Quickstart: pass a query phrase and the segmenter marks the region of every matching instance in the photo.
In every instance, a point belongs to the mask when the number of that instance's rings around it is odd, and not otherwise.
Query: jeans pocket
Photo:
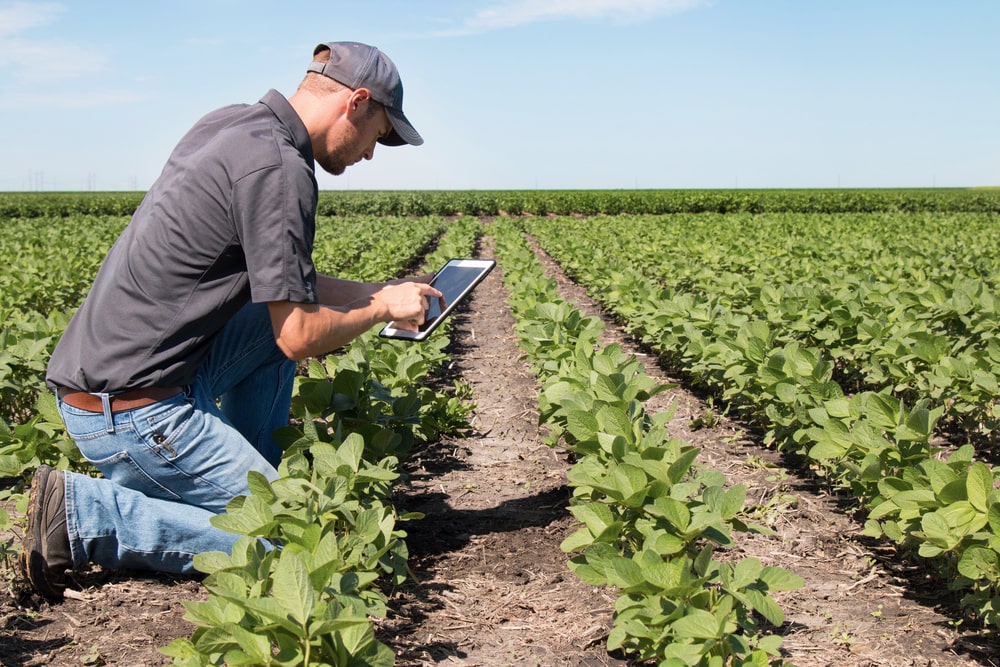
[[[114,434],[104,434],[102,438],[94,437],[78,441],[78,445],[85,458],[101,472],[104,477],[118,485],[137,491],[147,496],[174,501],[181,500],[180,496],[156,480],[134,456],[129,450],[137,444],[136,433],[131,430],[119,430]]]
[[[198,413],[192,401],[185,396],[180,396],[160,403],[154,411],[144,412],[136,415],[135,424],[138,435],[152,452],[171,462],[178,457],[188,439],[188,433],[197,430]]]

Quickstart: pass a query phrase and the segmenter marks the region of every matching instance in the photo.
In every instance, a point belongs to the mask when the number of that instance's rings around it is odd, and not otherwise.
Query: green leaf
[[[931,412],[924,408],[913,409],[907,416],[905,423],[906,427],[915,435],[923,439],[930,437],[933,432],[935,419]]]
[[[568,432],[578,441],[583,441],[592,440],[599,429],[597,418],[591,413],[578,410],[570,410],[566,416],[567,428]]]
[[[698,639],[713,639],[721,636],[720,622],[715,616],[708,612],[700,609],[687,609],[685,615],[673,622],[672,628],[680,637]]]
[[[642,506],[646,497],[648,479],[644,471],[640,468],[626,464],[612,466],[610,473],[610,482],[614,485],[614,490],[621,494],[618,498],[626,507],[637,508]],[[609,489],[609,495],[614,496]]]
[[[631,441],[634,437],[634,425],[632,420],[623,408],[613,405],[605,405],[598,410],[597,419],[601,431],[607,433],[614,435],[620,435],[625,437]]]
[[[157,648],[157,651],[165,656],[174,658],[174,664],[186,667],[189,665],[198,666],[202,664],[201,659],[201,655],[192,642],[186,638],[177,638],[165,646]]]
[[[328,375],[326,370],[320,361],[314,358],[309,359],[307,364],[308,370],[308,377],[315,379],[324,380],[328,378]]]
[[[766,618],[770,624],[776,627],[781,626],[784,622],[784,613],[774,599],[765,593],[755,589],[746,590],[746,595],[754,609]]]
[[[605,504],[598,502],[594,502],[584,505],[578,505],[570,507],[570,512],[587,526],[592,535],[596,536],[600,535],[610,526],[615,525],[615,519],[610,509]]]
[[[630,558],[618,557],[611,560],[611,567],[607,572],[608,579],[610,584],[626,591],[635,587],[641,587],[645,581],[640,566]]]
[[[306,635],[307,631],[300,623],[291,617],[288,611],[275,598],[265,597],[248,598],[245,602],[247,609],[278,625],[289,632],[293,637],[302,637]]]
[[[932,489],[936,495],[940,496],[943,489],[949,484],[959,478],[957,474],[950,466],[936,459],[930,459],[921,463],[921,467],[926,473],[927,477]]]
[[[232,629],[234,639],[237,641],[249,659],[245,664],[252,665],[266,664],[272,658],[271,649],[271,644],[266,635],[254,633],[238,625]],[[231,665],[233,660],[229,660]]]
[[[27,470],[28,466],[23,463],[14,455],[0,455],[0,478],[14,478],[19,477]]]
[[[194,642],[196,649],[201,653],[208,655],[215,653],[222,653],[238,646],[232,634],[227,628],[219,627],[205,628],[204,632],[199,634]]]
[[[692,464],[699,454],[700,450],[692,448],[682,453],[675,462],[670,465],[669,472],[670,481],[675,484],[680,483],[689,472]]]
[[[664,518],[677,530],[682,533],[686,532],[690,524],[691,518],[690,508],[683,502],[674,498],[664,497],[659,497],[652,504],[645,507],[645,511],[651,515]]]
[[[788,404],[794,404],[797,400],[799,394],[799,390],[796,384],[789,382],[782,382],[775,385],[773,389],[777,398],[783,403]]]
[[[62,423],[62,419],[57,407],[57,404],[54,393],[50,391],[45,391],[39,393],[35,403],[35,409],[44,420],[54,424],[58,424]]]
[[[804,585],[804,579],[799,575],[779,567],[773,566],[768,566],[763,568],[759,579],[766,585],[769,591],[785,591],[801,589]]]
[[[869,418],[877,427],[891,431],[894,431],[899,423],[899,419],[900,403],[898,399],[884,394],[871,394],[868,399],[867,405]]]
[[[205,552],[194,555],[194,564],[196,569],[200,572],[210,574],[228,567],[232,566],[232,560],[230,555],[222,552],[215,551],[211,552]]]
[[[760,651],[755,651],[752,656],[752,663],[753,667],[766,667],[772,663],[767,656],[779,656],[782,643],[782,637],[778,635],[767,635],[769,636],[760,637],[757,642]]]
[[[926,536],[935,546],[943,548],[947,550],[953,547],[957,541],[957,538],[953,532],[947,520],[938,511],[925,513],[921,519],[921,529]]]
[[[988,517],[988,521],[992,534],[1000,536],[1000,502],[992,504],[989,509],[987,517]]]
[[[988,500],[993,488],[993,479],[992,474],[987,465],[981,462],[974,462],[969,470],[966,482],[968,500],[976,510],[984,513],[988,511]]]
[[[960,574],[974,581],[980,580],[997,581],[1000,577],[1000,554],[993,550],[981,547],[971,547],[964,553],[959,561],[957,568]]]
[[[848,447],[830,438],[824,432],[819,436],[820,438],[808,451],[808,457],[817,461],[831,461],[841,459],[847,451]]]
[[[829,400],[824,403],[824,406],[829,416],[839,419],[847,419],[851,416],[850,401],[848,398],[839,398],[837,399]]]
[[[645,541],[644,546],[649,549],[662,556],[668,556],[676,554],[682,551],[687,545],[686,541],[675,535],[662,531],[658,531],[655,535]]]
[[[306,626],[315,606],[315,592],[311,584],[308,571],[297,553],[285,551],[280,558],[274,572],[273,597],[299,625]]]
[[[642,572],[647,582],[662,590],[670,590],[682,584],[685,565],[684,560],[679,558],[660,562],[642,567]]]
[[[762,571],[762,565],[759,559],[751,557],[739,561],[735,566],[733,572],[733,586],[737,589],[742,589],[756,582]]]
[[[268,503],[257,496],[248,496],[240,509],[211,517],[210,521],[212,525],[227,532],[244,535],[267,535],[277,523],[274,519],[272,511]]]
[[[270,481],[261,473],[255,470],[248,471],[248,486],[251,494],[259,496],[269,503],[274,502],[276,498],[271,488]]]
[[[358,433],[351,433],[337,449],[337,455],[343,462],[348,464],[353,472],[357,472],[360,468],[363,457],[365,445],[364,439],[362,435]]]
[[[746,485],[739,484],[734,486],[727,491],[723,497],[723,501],[719,510],[722,518],[727,520],[732,518],[741,512],[744,506],[747,493]]]
[[[585,548],[593,543],[593,536],[591,532],[588,528],[584,527],[575,531],[562,541],[559,548],[564,552],[568,553],[578,551]]]

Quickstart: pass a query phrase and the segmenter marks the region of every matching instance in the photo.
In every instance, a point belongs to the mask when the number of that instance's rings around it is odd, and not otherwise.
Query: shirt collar
[[[284,96],[273,88],[261,98],[260,102],[269,108],[276,117],[289,131],[297,147],[311,165],[314,159],[311,142],[307,129],[299,116]]]

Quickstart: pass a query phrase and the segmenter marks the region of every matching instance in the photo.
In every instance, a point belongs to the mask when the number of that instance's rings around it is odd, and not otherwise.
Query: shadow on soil
[[[425,518],[407,525],[408,531],[407,544],[412,555],[421,559],[425,568],[434,557],[457,550],[466,545],[473,536],[516,531],[528,528],[546,526],[565,517],[569,492],[565,485],[557,488],[530,496],[508,500],[492,508],[469,510],[454,509],[448,503],[450,496],[444,493],[434,492],[418,493],[399,500],[401,511],[412,511],[424,513]]]
[[[416,632],[431,614],[445,609],[447,597],[457,595],[455,587],[447,583],[430,581],[439,562],[460,551],[476,537],[536,529],[543,530],[567,516],[566,507],[570,492],[564,485],[535,495],[507,500],[494,507],[474,510],[456,509],[448,505],[452,498],[449,494],[431,491],[414,493],[395,502],[401,511],[423,512],[423,519],[406,524],[410,563],[417,572],[416,579],[409,581],[390,593],[392,614],[407,620],[404,624],[394,623],[391,629],[377,630],[380,640],[396,646],[399,664],[425,664],[428,657],[436,661],[452,658],[462,659],[466,656],[455,641],[422,638],[417,647],[399,639]],[[514,580],[524,575],[515,564],[513,572],[499,573],[501,577]],[[470,564],[469,576],[474,576],[477,567]]]

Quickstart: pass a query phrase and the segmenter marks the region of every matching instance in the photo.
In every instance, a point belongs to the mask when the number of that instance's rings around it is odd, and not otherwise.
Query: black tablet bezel
[[[379,335],[384,338],[415,341],[422,341],[429,337],[433,332],[492,270],[496,264],[495,260],[489,259],[463,258],[455,258],[450,260],[438,271],[429,283],[433,286],[441,274],[451,267],[478,268],[478,273],[469,281],[463,285],[459,294],[449,303],[445,307],[439,315],[431,321],[427,322],[417,331],[413,331],[395,328],[392,321],[380,331]]]

